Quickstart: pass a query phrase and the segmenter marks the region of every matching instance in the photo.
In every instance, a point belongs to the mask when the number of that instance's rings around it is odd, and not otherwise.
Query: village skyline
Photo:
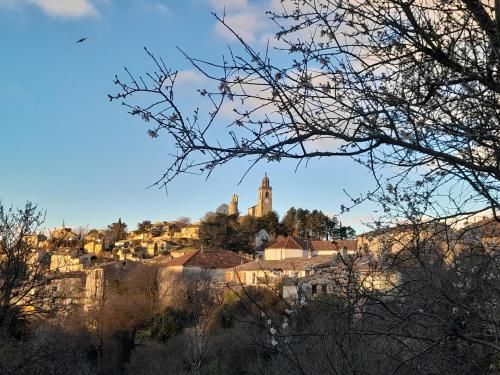
[[[223,30],[210,13],[226,11],[230,20],[245,28],[245,36],[262,46],[272,35],[272,28],[264,24],[263,9],[275,8],[279,2],[268,0],[246,1],[202,0],[179,2],[146,0],[121,2],[91,1],[52,1],[16,2],[0,0],[0,42],[4,49],[0,82],[5,89],[0,94],[3,104],[0,110],[4,123],[14,126],[0,126],[0,170],[2,174],[1,199],[7,205],[22,206],[28,199],[47,211],[46,227],[60,226],[63,221],[70,226],[104,226],[120,217],[128,223],[150,220],[174,219],[179,216],[188,216],[196,220],[226,201],[236,192],[249,204],[255,199],[255,183],[267,171],[280,195],[275,204],[276,211],[282,215],[292,206],[323,210],[331,215],[339,214],[341,204],[349,203],[343,189],[354,195],[364,193],[370,182],[367,172],[351,160],[325,161],[297,166],[297,162],[260,163],[240,182],[251,162],[241,160],[227,164],[225,168],[214,172],[209,179],[194,175],[181,176],[168,185],[168,196],[163,189],[147,188],[160,178],[174,151],[173,145],[161,139],[151,139],[141,121],[127,115],[120,103],[110,103],[107,95],[115,92],[113,81],[115,74],[122,74],[124,65],[134,72],[148,71],[153,66],[143,48],[168,57],[168,62],[180,72],[178,96],[184,106],[202,102],[196,93],[206,82],[175,47],[197,45],[196,54],[203,59],[218,58],[227,45],[237,48],[235,40]],[[342,219],[361,230],[361,221],[370,219],[370,206],[364,206]],[[187,14],[196,21],[186,24],[181,18]],[[31,63],[35,59],[38,66],[33,70]],[[124,24],[134,24],[134,28],[125,28]]]
[[[238,199],[238,214],[242,216],[247,216],[247,206],[251,208],[252,197],[243,197],[237,194],[234,194],[226,200],[212,206],[212,208],[204,212],[198,216],[192,216],[184,215],[183,212],[173,213],[169,216],[149,217],[138,217],[135,221],[129,220],[132,216],[125,212],[108,222],[96,221],[101,223],[99,226],[92,223],[72,223],[67,221],[63,218],[60,223],[55,223],[55,225],[47,225],[54,223],[54,220],[46,219],[40,231],[47,235],[55,228],[69,228],[79,231],[86,231],[94,229],[101,229],[105,228],[112,223],[120,220],[126,224],[128,231],[132,231],[136,230],[139,224],[145,221],[154,223],[169,222],[175,222],[179,220],[188,220],[192,224],[199,223],[207,214],[216,212],[222,206],[227,206],[231,215],[231,199],[236,195]],[[316,207],[304,207],[298,202],[294,205],[288,207],[283,210],[278,211],[275,206],[284,207],[280,201],[280,191],[278,190],[276,200],[273,200],[273,204],[271,211],[277,214],[281,220],[290,209],[302,209],[311,211],[315,210],[324,212],[327,215],[340,221],[343,225],[350,226],[359,233],[369,230],[369,226],[374,219],[369,217],[352,219],[349,213],[341,215],[337,215],[331,211]],[[257,202],[259,181],[254,181],[254,190],[252,196],[256,199],[252,200]],[[41,207],[39,208],[47,213],[47,217],[51,217],[49,211]],[[359,219],[358,223],[355,219]]]
[[[411,375],[500,374],[500,0],[33,0],[0,0],[0,119],[0,374],[105,375],[256,375],[391,374]]]

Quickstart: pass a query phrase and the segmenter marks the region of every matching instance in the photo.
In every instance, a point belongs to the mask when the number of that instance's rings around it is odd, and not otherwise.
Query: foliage
[[[194,322],[194,318],[193,315],[184,310],[180,310],[169,307],[159,314],[154,317],[149,327],[151,338],[161,342],[164,342],[172,336],[180,334],[184,328],[191,326]]]
[[[61,327],[42,324],[34,329],[21,340],[0,338],[0,373],[7,375],[14,374],[36,375],[41,373],[59,375],[71,374],[80,375],[88,375],[95,374],[95,364],[91,358],[92,345],[87,334],[81,331],[69,332]]]
[[[118,221],[118,222],[113,223],[108,226],[108,231],[114,241],[117,241],[125,239],[127,235],[127,224],[123,223],[120,217]]]
[[[251,251],[251,241],[247,233],[240,232],[240,224],[236,215],[229,215],[221,213],[210,213],[212,214],[207,214],[201,222],[200,231],[200,241],[203,246],[210,248],[231,250],[234,251]]]
[[[28,202],[23,209],[5,209],[0,203],[0,335],[5,328],[6,332],[17,332],[24,317],[35,315],[43,315],[59,311],[63,306],[58,304],[59,296],[50,292],[48,284],[57,278],[49,274],[50,255],[57,250],[57,243],[53,243],[51,248],[44,251],[31,248],[29,241],[29,237],[37,235],[44,219],[44,212],[40,211],[33,203]]]
[[[292,207],[287,212],[283,218],[281,224],[281,234],[288,235],[317,240],[338,240],[354,238],[355,232],[353,228],[344,226],[334,217],[330,217],[321,211],[315,210],[310,211],[306,209]]]
[[[144,233],[142,234],[148,233],[150,232],[152,228],[152,223],[148,219],[137,224],[137,231],[140,233]]]
[[[296,209],[292,207],[286,214],[280,223],[278,214],[273,211],[261,217],[229,215],[222,212],[212,213],[207,213],[201,222],[200,233],[200,239],[204,246],[215,248],[219,248],[236,251],[248,251],[252,249],[255,236],[260,230],[264,229],[272,236],[282,235],[286,236],[291,235],[316,240],[334,240],[354,238],[355,232],[353,228],[343,226],[336,218],[332,218],[317,210],[309,211],[300,208]]]

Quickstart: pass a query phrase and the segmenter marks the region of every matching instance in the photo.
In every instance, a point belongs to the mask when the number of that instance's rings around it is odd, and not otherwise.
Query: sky
[[[282,216],[290,206],[321,210],[329,214],[337,214],[342,204],[349,203],[343,189],[353,194],[366,191],[371,181],[368,172],[349,159],[325,159],[313,161],[296,169],[294,161],[258,165],[239,183],[249,161],[237,161],[219,168],[208,178],[190,175],[180,176],[168,186],[168,195],[164,190],[149,186],[157,180],[168,165],[173,146],[166,136],[153,139],[147,135],[147,126],[138,118],[128,115],[126,109],[117,102],[109,102],[107,95],[118,92],[113,83],[114,75],[124,76],[124,66],[141,75],[154,69],[145,53],[144,46],[160,57],[171,67],[183,73],[178,92],[181,103],[189,109],[198,96],[195,89],[203,87],[202,81],[176,47],[180,47],[191,55],[208,60],[219,60],[236,42],[215,20],[210,12],[226,12],[229,22],[237,26],[243,36],[257,48],[263,48],[273,30],[264,13],[278,4],[280,0],[0,0],[0,199],[4,205],[22,206],[26,201],[34,202],[47,212],[46,228],[60,225],[102,227],[121,218],[132,229],[142,220],[172,220],[184,215],[196,220],[230,200],[233,193],[238,193],[241,212],[256,203],[258,187],[264,173],[268,173],[273,191],[273,208]],[[372,216],[373,207],[363,206],[341,217],[341,221],[362,232]],[[89,38],[81,44],[75,42],[84,37]]]

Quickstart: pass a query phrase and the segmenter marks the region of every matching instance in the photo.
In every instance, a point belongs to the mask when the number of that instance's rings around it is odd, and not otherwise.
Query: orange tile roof
[[[352,250],[355,251],[357,246],[357,241],[355,240],[337,240],[332,243],[336,250],[339,250],[345,248],[348,250]]]
[[[317,240],[312,240],[314,241],[309,241],[310,245],[309,248],[316,251],[334,250],[338,250],[338,247],[333,243],[329,241]]]
[[[290,258],[279,260],[258,260],[235,267],[235,271],[245,271],[266,270],[270,269],[277,270],[303,270],[308,269],[322,265],[331,265],[333,261],[332,255],[323,255],[321,256],[314,256],[310,258]]]
[[[270,249],[298,249],[308,251],[308,250],[317,251],[337,251],[342,249],[345,247],[349,250],[356,250],[356,240],[338,240],[334,241],[314,240],[307,240],[297,237],[289,236],[279,240],[267,248]]]
[[[199,250],[184,255],[174,259],[171,261],[166,263],[165,266],[168,267],[180,266],[187,267],[214,268],[229,268],[241,265],[242,264],[250,262],[251,260],[228,250]]]
[[[307,248],[307,241],[303,239],[296,237],[288,236],[288,237],[280,239],[272,245],[267,248],[276,249],[299,249],[306,250]]]

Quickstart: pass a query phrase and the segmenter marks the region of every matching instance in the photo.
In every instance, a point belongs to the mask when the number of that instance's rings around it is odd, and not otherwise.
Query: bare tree
[[[368,166],[379,185],[393,187],[430,187],[423,192],[428,200],[442,195],[445,190],[455,198],[429,215],[442,216],[486,209],[497,211],[500,173],[499,128],[499,45],[497,11],[492,2],[463,0],[445,1],[416,1],[378,0],[374,1],[308,0],[303,1],[283,0],[281,10],[269,12],[270,19],[277,27],[274,50],[257,50],[241,38],[237,30],[226,24],[224,17],[215,16],[238,39],[240,48],[233,50],[220,62],[202,60],[186,55],[187,59],[214,84],[198,91],[212,107],[207,115],[195,108],[192,114],[183,111],[175,96],[176,71],[167,67],[162,60],[148,52],[156,65],[156,71],[144,77],[129,76],[129,80],[114,80],[121,92],[109,98],[123,100],[132,115],[139,115],[150,125],[149,133],[153,138],[167,132],[175,143],[178,152],[158,184],[167,183],[181,172],[209,174],[217,167],[234,159],[249,157],[256,163],[260,161],[278,162],[286,158],[300,162],[319,157],[349,156]],[[226,122],[229,130],[225,136],[214,137],[215,124]],[[229,121],[220,116],[221,110],[228,107],[234,109],[234,118]],[[146,100],[147,105],[134,105],[132,100]],[[285,63],[275,64],[285,54]]]
[[[30,238],[38,235],[46,213],[39,210],[37,206],[28,202],[23,209],[16,209],[12,208],[6,209],[0,203],[0,329],[9,328],[21,319],[31,316],[54,312],[58,309],[56,296],[46,287],[55,277],[49,273],[50,254],[57,249],[57,244],[52,244],[50,249],[35,249],[30,244]]]
[[[121,373],[134,348],[137,331],[143,327],[159,310],[158,297],[157,266],[138,264],[125,269],[117,268],[109,264],[102,274],[105,279],[100,297],[87,312],[86,317],[91,327],[97,353],[97,365],[99,373]]]
[[[500,166],[500,2],[494,1],[454,0],[407,1],[391,0],[283,0],[281,9],[269,12],[270,21],[277,25],[276,37],[264,51],[250,45],[221,17],[215,16],[240,42],[220,63],[184,55],[212,83],[198,92],[211,107],[208,113],[184,111],[175,97],[177,72],[148,51],[156,70],[144,77],[129,74],[128,80],[115,79],[120,91],[109,99],[123,100],[132,115],[140,116],[148,123],[150,136],[157,137],[165,133],[174,141],[178,151],[157,185],[166,184],[181,173],[211,174],[214,169],[238,158],[251,158],[254,163],[293,159],[299,163],[322,157],[350,157],[370,169],[376,188],[355,198],[343,210],[368,198],[377,200],[388,220],[374,225],[380,231],[387,222],[404,222],[405,236],[396,235],[381,244],[382,255],[376,272],[397,272],[401,280],[386,291],[370,290],[349,266],[330,284],[337,284],[341,301],[331,303],[324,320],[297,319],[295,331],[278,338],[279,330],[273,325],[274,341],[268,341],[268,352],[279,352],[297,373],[372,373],[483,373],[497,367],[499,318],[498,303],[498,243],[493,247],[449,226],[448,219],[489,211],[498,222]],[[220,136],[220,127],[220,123],[227,125],[228,132]],[[227,120],[227,108],[233,109],[233,119]],[[369,356],[361,357],[357,350],[362,347]],[[328,322],[337,322],[328,329]],[[498,228],[492,237],[498,238]]]
[[[189,225],[191,222],[191,218],[186,216],[181,216],[177,218],[176,221],[181,223]]]

